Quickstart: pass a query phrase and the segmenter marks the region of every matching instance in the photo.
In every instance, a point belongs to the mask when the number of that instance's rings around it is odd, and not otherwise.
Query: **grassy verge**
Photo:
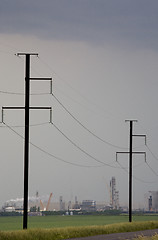
[[[0,240],[50,240],[54,239],[52,240],[66,239],[78,237],[92,236],[96,235],[123,232],[130,232],[149,229],[153,229],[158,228],[158,221],[151,221],[147,222],[141,222],[125,223],[121,223],[113,224],[102,226],[95,226],[75,227],[56,228],[50,229],[33,229],[21,231],[1,231],[0,234]]]
[[[134,240],[157,240],[158,238],[158,234],[156,234],[150,237],[140,236],[137,238],[132,239]]]

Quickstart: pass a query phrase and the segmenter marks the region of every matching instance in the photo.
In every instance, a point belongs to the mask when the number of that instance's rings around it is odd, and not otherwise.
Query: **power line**
[[[96,138],[98,139],[104,143],[110,146],[121,149],[126,149],[128,148],[118,146],[111,143],[105,140],[98,136],[90,130],[73,115],[63,104],[63,102],[62,104],[60,100],[59,102],[59,100],[54,94],[53,92],[52,95],[55,99],[62,107],[74,120],[88,132]]]
[[[108,145],[116,148],[123,149],[127,149],[126,147],[122,147],[117,145],[115,145],[103,139],[94,133],[90,130],[70,112],[64,105],[54,94],[54,93],[51,94],[55,99],[73,119],[81,126],[92,135],[96,138]],[[20,95],[24,95],[24,93],[16,92],[4,91],[0,90],[0,93],[7,94]],[[32,93],[29,95],[48,95],[51,93],[46,92],[44,93]],[[154,157],[153,153],[152,154]],[[158,161],[158,158],[157,159]]]
[[[156,156],[151,150],[147,144],[146,146],[147,148],[154,158],[154,159],[158,161],[158,157],[156,157]]]
[[[64,92],[66,91],[63,91],[56,86],[56,90],[62,94],[63,97],[63,95],[67,98],[68,98],[76,104],[85,109],[92,113],[101,117],[104,119],[105,119],[105,117],[104,113],[98,112],[95,110],[89,107],[75,99],[69,95]],[[107,116],[106,117],[107,119]]]
[[[51,73],[53,72],[52,76],[55,78],[56,75],[60,81],[61,80],[64,84],[65,82],[69,87],[71,89],[75,92],[87,102],[94,106],[94,105],[98,108],[96,109],[101,108],[99,109],[103,111],[101,112],[107,113],[107,111],[109,112],[108,113],[112,116],[113,114],[112,113],[107,110],[105,111],[103,108],[94,102],[93,102],[86,97],[85,95],[81,94],[78,90],[71,86],[71,84],[70,84],[58,74],[54,71],[52,67],[47,64],[46,61],[45,61],[38,56],[38,57],[43,64],[49,69]],[[58,91],[62,92],[62,95],[63,94],[65,95],[75,102],[82,106],[84,106],[84,108],[88,109],[87,107],[77,101],[73,99],[69,96],[64,93],[62,91],[58,89]],[[90,111],[92,111],[91,109]],[[94,113],[94,110],[93,111]]]
[[[24,93],[16,92],[12,92],[0,90],[0,93],[4,94],[17,95],[24,95]]]
[[[64,160],[64,159],[54,155],[55,154],[49,153],[49,152],[45,150],[33,143],[29,141],[30,145],[31,145],[35,148],[39,150],[44,153],[50,157],[56,158],[55,159],[68,164],[71,165],[79,167],[92,168],[96,168],[101,167],[103,166],[98,166],[84,165],[70,162],[66,160]],[[2,123],[5,125],[7,125],[5,126],[17,135],[24,140],[24,137],[16,131],[10,126],[4,122]]]
[[[94,133],[90,130],[75,117],[61,102],[62,101],[58,101],[60,100],[52,93],[52,95],[56,100],[65,110],[75,121],[87,131],[96,138],[108,145],[116,148],[122,149],[126,149],[128,148],[118,146],[111,143],[107,141],[106,141]],[[0,90],[0,93],[7,94],[20,95],[24,95],[24,93],[16,92],[12,92],[4,91]],[[32,93],[29,95],[47,95],[51,93],[49,93]]]
[[[48,124],[51,122],[44,122],[42,123],[30,124],[30,127],[34,127]],[[9,127],[16,128],[22,128],[26,126],[22,125],[12,125]],[[0,128],[4,128],[7,126],[0,125]]]
[[[15,95],[20,95],[24,96],[24,93],[18,92],[6,91],[0,90],[0,93],[4,94]],[[51,93],[45,92],[41,93],[43,92],[39,93],[32,93],[29,95],[47,95]]]
[[[98,162],[106,166],[114,168],[118,168],[116,167],[111,165],[104,162],[100,160],[88,153],[80,147],[75,143],[61,131],[53,122],[52,124],[65,138],[72,144],[82,152],[89,157]]]
[[[156,176],[158,176],[158,175],[148,163],[146,162],[147,165],[154,174]]]
[[[158,158],[149,147],[147,143],[145,145],[148,150],[156,161],[158,161]],[[146,161],[147,165],[154,174],[154,175],[158,176],[158,174],[152,169],[150,165],[149,165]],[[139,122],[140,127],[144,130],[146,131],[146,130],[142,125],[141,126]]]
[[[157,182],[158,181],[150,181],[152,182],[145,181],[139,178],[134,175],[132,175],[133,179],[136,179],[138,181],[146,184],[147,182],[149,184]],[[129,174],[127,168],[126,168],[123,166],[122,165],[118,160],[117,162],[121,168],[123,170],[128,174]]]
[[[43,64],[49,69],[52,74],[53,71],[54,76],[57,76],[59,80],[61,80],[63,83],[68,85],[70,89],[71,89],[75,92],[87,102],[94,106],[94,105],[98,108],[99,108],[103,111],[105,112],[105,110],[100,106],[94,102],[90,100],[84,95],[76,89],[67,81],[57,74],[50,65],[47,65],[49,64],[45,62],[47,61],[45,61],[38,56],[38,57]],[[110,112],[108,113],[112,116],[113,114]],[[119,117],[119,118],[122,122],[122,118]]]
[[[43,63],[51,72],[52,74],[52,71],[54,75],[56,75],[63,83],[67,82],[66,83],[69,87],[70,88],[79,95],[87,101],[89,102],[89,100],[82,94],[73,87],[70,85],[72,84],[70,84],[64,79],[55,72],[52,68],[53,67],[51,67],[42,59],[38,56],[38,58],[39,58],[42,63],[43,61]]]

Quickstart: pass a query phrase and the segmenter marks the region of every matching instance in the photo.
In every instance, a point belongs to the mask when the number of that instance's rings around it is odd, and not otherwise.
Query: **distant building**
[[[83,200],[81,205],[81,209],[85,211],[96,211],[96,201],[92,200]]]
[[[113,210],[114,209],[119,209],[119,191],[116,191],[116,181],[115,177],[112,177],[112,178],[110,182],[110,204]]]
[[[151,191],[149,192],[150,194],[148,201],[149,211],[158,211],[158,191]]]
[[[11,206],[8,206],[4,208],[4,212],[15,212],[15,207]]]
[[[150,196],[148,200],[149,211],[152,211],[152,196]]]
[[[65,202],[63,202],[63,197],[61,195],[59,201],[60,207],[60,211],[65,211]]]

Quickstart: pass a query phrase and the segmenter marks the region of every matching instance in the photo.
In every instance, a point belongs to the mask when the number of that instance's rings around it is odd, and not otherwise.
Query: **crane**
[[[51,192],[50,194],[46,208],[46,211],[48,211],[48,210],[52,196],[53,194]]]
[[[112,198],[111,185],[111,180],[110,182],[110,188],[109,185],[108,186],[107,182],[105,182],[108,190],[109,192],[110,202],[110,206],[112,206]]]
[[[40,199],[41,210],[43,211],[44,210],[44,206],[41,200]]]
[[[46,206],[45,208],[44,205],[41,199],[40,200],[41,210],[44,211],[48,211],[51,199],[53,194],[51,192]]]

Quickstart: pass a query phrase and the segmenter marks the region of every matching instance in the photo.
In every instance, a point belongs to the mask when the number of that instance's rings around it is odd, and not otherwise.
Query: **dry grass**
[[[50,229],[35,229],[16,231],[1,231],[0,234],[0,240],[53,240],[66,239],[78,237],[92,236],[96,235],[123,232],[129,232],[142,230],[158,228],[158,221],[150,221],[148,222],[141,222],[123,223],[113,224],[102,226],[77,227],[54,228]],[[141,237],[136,239],[138,239],[145,240],[140,236]],[[158,236],[157,238],[153,238],[153,240],[158,239]]]
[[[133,239],[134,240],[158,240],[158,235],[156,232],[156,234],[150,237],[147,237],[143,236],[143,235]]]

